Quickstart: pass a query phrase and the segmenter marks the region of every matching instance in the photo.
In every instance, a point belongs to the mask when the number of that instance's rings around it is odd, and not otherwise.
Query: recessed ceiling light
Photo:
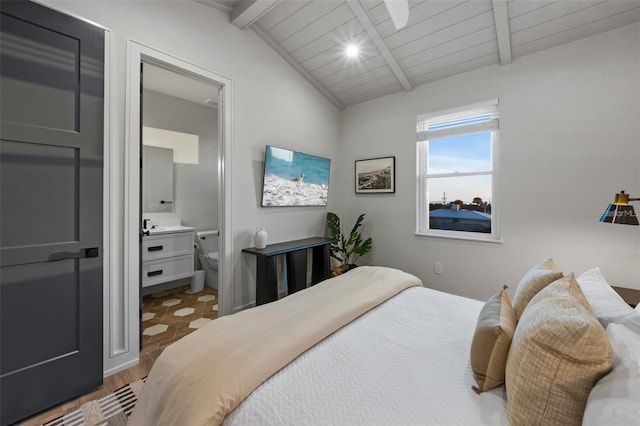
[[[346,56],[353,58],[357,57],[359,53],[359,48],[357,45],[353,44],[349,44],[346,48],[345,52]]]

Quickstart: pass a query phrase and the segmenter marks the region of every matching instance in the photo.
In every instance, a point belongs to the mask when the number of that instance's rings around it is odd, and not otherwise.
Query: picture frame
[[[395,156],[383,157],[359,160],[355,160],[355,193],[360,194],[391,193],[395,193]]]

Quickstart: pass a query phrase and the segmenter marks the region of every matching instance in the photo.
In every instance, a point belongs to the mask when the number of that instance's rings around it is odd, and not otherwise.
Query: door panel
[[[4,352],[2,371],[15,371],[52,358],[68,355],[79,349],[78,340],[77,306],[79,301],[78,259],[68,259],[62,261],[31,264],[6,267],[2,269],[2,305],[3,311],[1,328],[3,345],[11,346],[13,350]],[[29,318],[55,318],[55,321],[30,321]],[[19,328],[14,325],[23,323]]]
[[[8,15],[2,15],[2,57],[6,71],[3,75],[5,79],[3,87],[3,100],[7,95],[12,101],[5,114],[5,121],[63,130],[78,131],[77,112],[79,100],[79,88],[77,84],[80,73],[79,65],[80,47],[80,40]],[[3,103],[3,109],[7,106]]]
[[[78,231],[77,226],[79,205],[78,194],[75,187],[79,166],[78,159],[78,148],[16,142],[2,141],[2,157],[0,165],[0,179],[9,182],[20,182],[20,184],[3,186],[1,212],[2,221],[0,227],[3,248],[78,240]],[[43,206],[46,206],[47,220],[43,220]],[[14,226],[23,223],[29,226]]]
[[[2,425],[12,423],[98,387],[102,382],[102,258],[103,94],[104,30],[34,3],[23,1],[1,1],[0,6],[0,89],[2,93],[0,114],[0,273],[0,421]]]

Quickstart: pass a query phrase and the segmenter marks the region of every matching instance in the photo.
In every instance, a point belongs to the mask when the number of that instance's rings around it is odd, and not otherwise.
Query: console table
[[[640,303],[640,290],[636,289],[632,289],[615,286],[611,287],[622,297],[624,301],[632,307],[634,307]]]
[[[260,305],[274,301],[278,299],[277,279],[277,256],[283,254],[286,258],[288,295],[306,288],[307,266],[307,249],[312,249],[312,285],[324,280],[330,277],[330,244],[336,240],[331,238],[317,237],[304,239],[268,245],[263,249],[251,248],[242,249],[242,252],[257,256],[256,293],[256,305]]]

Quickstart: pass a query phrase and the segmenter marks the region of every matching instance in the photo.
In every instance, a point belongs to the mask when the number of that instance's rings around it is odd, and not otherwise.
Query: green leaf
[[[368,239],[364,241],[361,245],[358,246],[353,249],[353,252],[361,256],[369,252],[372,248],[372,239],[370,236]]]
[[[330,237],[336,239],[337,239],[341,232],[340,225],[340,219],[336,214],[332,212],[327,212],[327,228],[329,229]]]
[[[364,219],[365,214],[363,213],[358,217],[354,226],[351,231],[351,235],[354,235],[352,234],[357,233],[358,228],[361,226],[362,222]]]
[[[339,261],[340,262],[342,262],[342,259],[339,257],[332,251],[330,254],[330,258],[331,257]]]
[[[331,237],[337,240],[330,245],[330,256],[343,264],[347,264],[352,263],[352,259],[365,254],[372,249],[372,238],[370,237],[363,242],[362,235],[358,231],[364,219],[365,214],[361,214],[357,219],[347,239],[341,230],[340,219],[334,212],[327,212],[327,228]]]

